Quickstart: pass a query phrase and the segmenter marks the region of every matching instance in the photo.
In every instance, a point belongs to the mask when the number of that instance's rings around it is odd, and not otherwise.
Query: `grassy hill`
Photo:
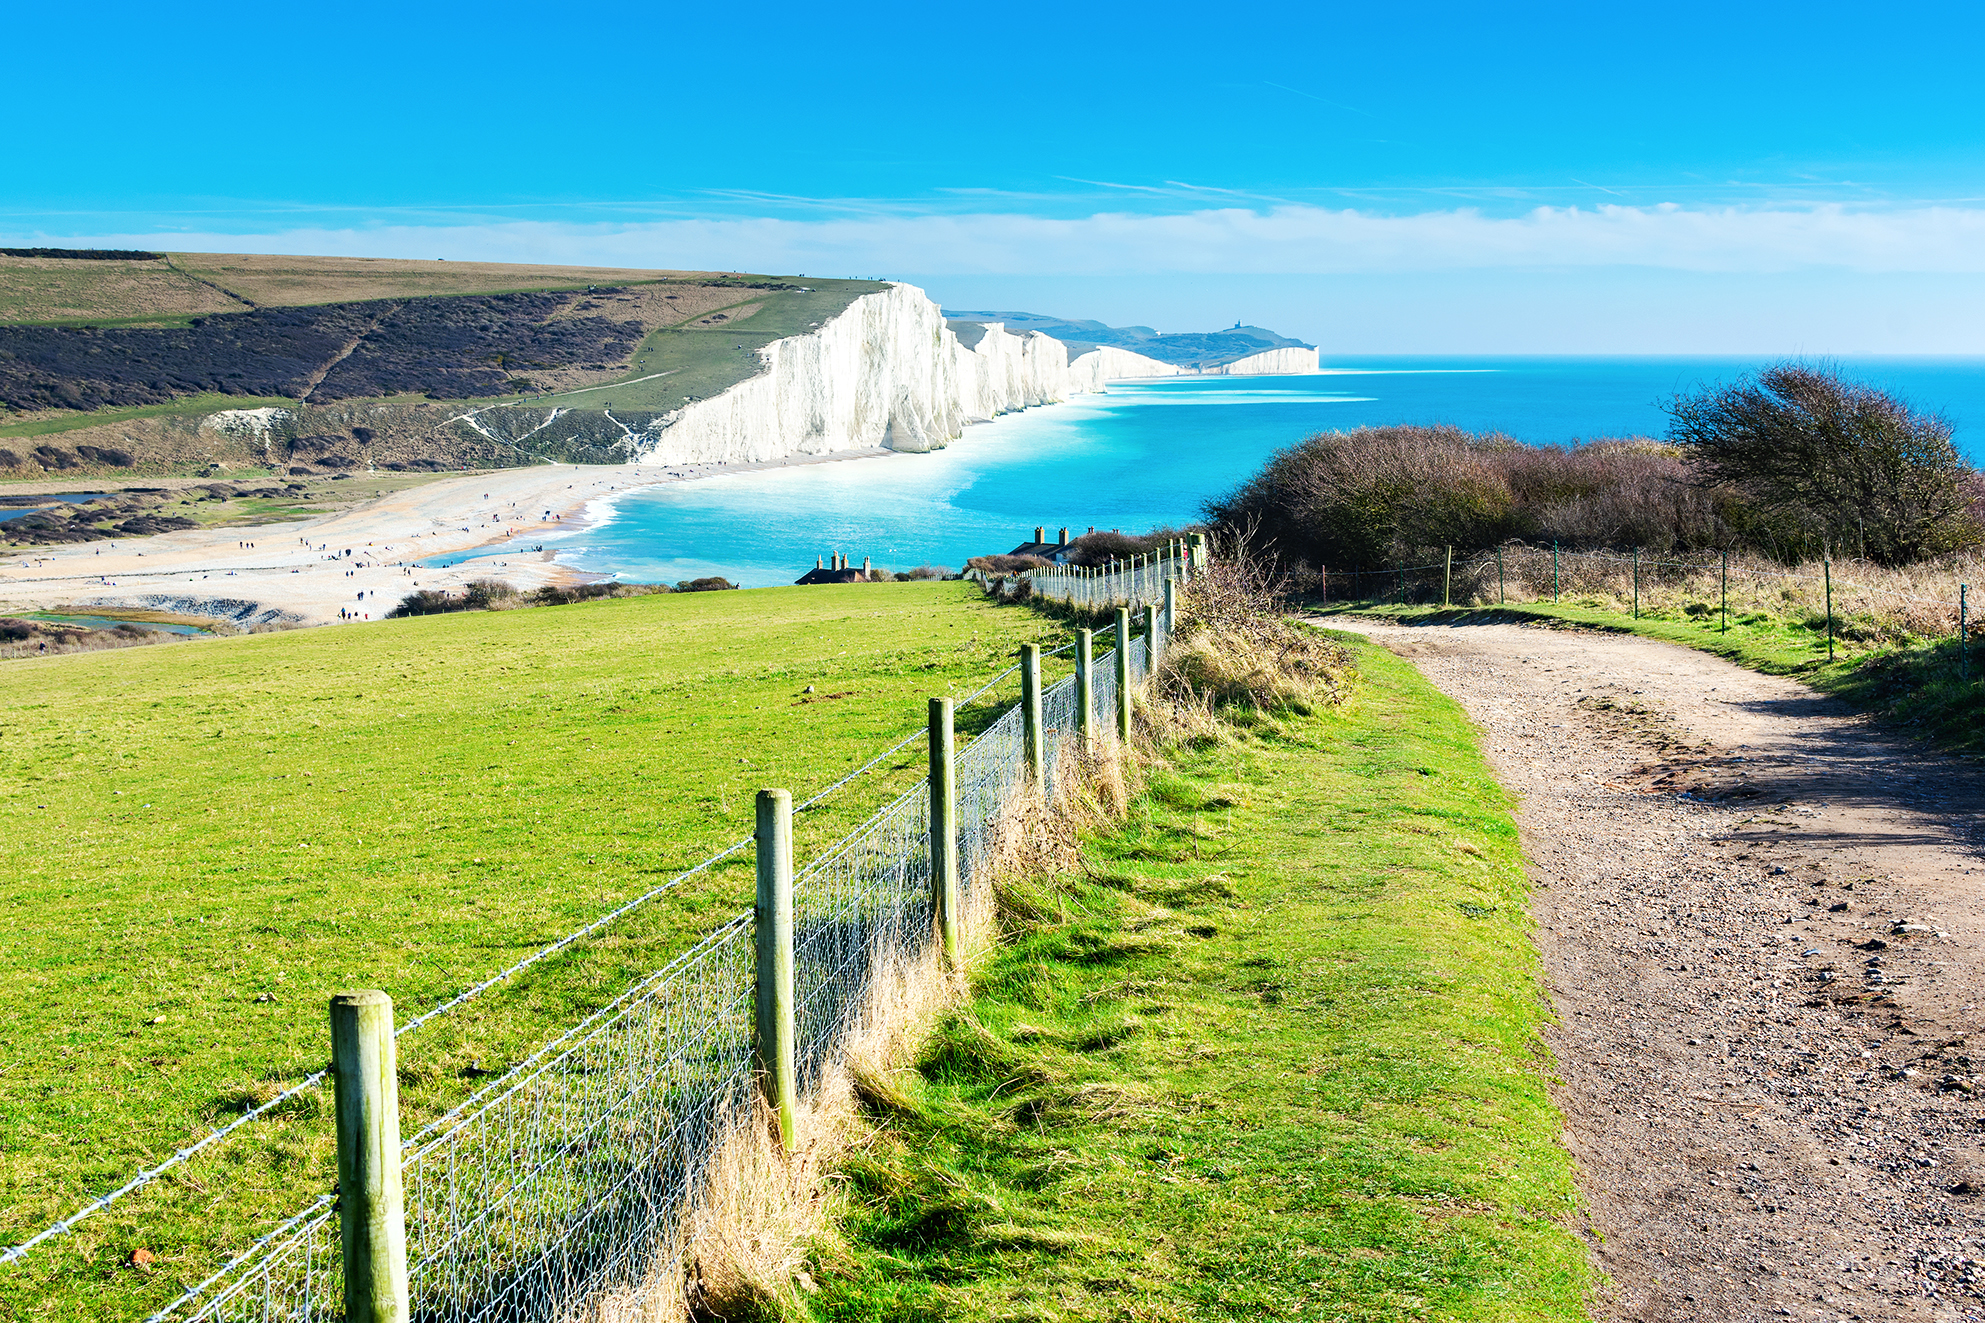
[[[162,253],[147,261],[83,260],[0,255],[0,325],[181,325],[196,316],[262,307],[291,307],[355,301],[584,289],[589,286],[721,278],[718,273],[491,263],[243,254]]]
[[[407,1016],[434,1004],[750,833],[753,791],[771,784],[808,796],[922,725],[927,696],[974,691],[1046,627],[1034,613],[990,608],[969,584],[907,583],[658,596],[493,614],[456,615],[10,663],[0,675],[0,859],[6,877],[7,960],[0,983],[12,1011],[0,1032],[0,1243],[14,1243],[324,1062],[326,998],[340,987],[385,987]],[[279,1115],[0,1276],[0,1307],[11,1317],[140,1317],[327,1184],[331,1170],[328,1109],[321,1102]],[[409,1128],[660,963],[751,897],[749,851],[521,978],[403,1041],[401,1063]],[[799,817],[801,858],[840,835],[924,770],[920,745]],[[119,1268],[140,1245],[160,1257],[151,1275]],[[986,718],[1010,688],[965,711],[964,728]]]
[[[613,448],[627,435],[605,412],[651,418],[728,388],[762,370],[757,350],[776,339],[814,329],[882,282],[803,280],[729,273],[344,258],[179,253],[120,260],[0,255],[0,481],[64,472],[158,476],[270,469],[258,446],[199,424],[218,409],[275,409],[275,471],[321,469],[312,453],[362,456],[364,468],[489,467],[556,459],[606,463],[626,456]],[[493,426],[471,426],[460,417],[471,408],[494,410]],[[563,411],[555,428],[538,427],[554,408]]]

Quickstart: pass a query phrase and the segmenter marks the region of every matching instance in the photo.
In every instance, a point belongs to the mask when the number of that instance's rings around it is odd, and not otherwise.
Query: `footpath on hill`
[[[1328,625],[1364,634],[1412,661],[1485,731],[1484,748],[1502,783],[1523,800],[1518,818],[1535,891],[1533,917],[1558,1023],[1548,1032],[1560,1080],[1555,1088],[1610,1289],[1595,1307],[1600,1319],[1976,1319],[1985,1311],[1985,1108],[1978,1097],[1985,1053],[1985,862],[1980,856],[1985,767],[1910,744],[1806,687],[1682,647],[1634,637],[1507,625],[1403,625],[1333,616]]]

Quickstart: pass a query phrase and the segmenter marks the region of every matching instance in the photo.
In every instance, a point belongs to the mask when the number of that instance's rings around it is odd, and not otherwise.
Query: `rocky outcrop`
[[[1205,369],[1204,375],[1280,375],[1313,374],[1319,371],[1319,351],[1314,348],[1278,348],[1251,355],[1234,361]]]

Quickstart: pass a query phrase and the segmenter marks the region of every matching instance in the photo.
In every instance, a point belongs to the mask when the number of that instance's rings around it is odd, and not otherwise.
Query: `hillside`
[[[1238,325],[1220,332],[1162,333],[1145,326],[1112,327],[1098,321],[1067,319],[1026,312],[961,311],[946,309],[947,320],[962,323],[1003,323],[1011,332],[1039,332],[1065,342],[1072,356],[1100,346],[1127,350],[1192,371],[1203,372],[1269,350],[1285,348],[1311,349],[1315,346],[1259,327]]]
[[[0,478],[35,478],[49,472],[219,473],[241,468],[303,475],[338,468],[393,469],[493,467],[553,459],[604,461],[627,432],[612,415],[657,415],[720,392],[763,371],[758,349],[831,320],[858,296],[887,287],[870,281],[798,281],[731,273],[222,254],[85,253],[19,249],[0,252]],[[524,446],[461,416],[471,407],[523,402],[565,415],[562,424]]]
[[[353,985],[389,987],[407,1016],[446,998],[750,832],[757,786],[815,793],[923,724],[929,695],[970,693],[1007,667],[1016,645],[1054,630],[1035,613],[995,609],[972,586],[954,581],[666,595],[233,638],[12,663],[0,675],[1,864],[10,880],[8,1070],[0,1075],[0,1243],[11,1244],[323,1062],[325,994]],[[0,1312],[12,1317],[141,1318],[327,1182],[326,1111],[288,1112],[37,1255],[33,1272],[0,1277]],[[668,959],[753,893],[749,854],[696,879],[419,1035],[401,1049],[407,1131]],[[798,850],[814,854],[923,774],[916,748],[866,774],[800,818]],[[1011,678],[959,717],[968,732],[1013,700]],[[152,1276],[117,1269],[141,1243],[161,1255]]]

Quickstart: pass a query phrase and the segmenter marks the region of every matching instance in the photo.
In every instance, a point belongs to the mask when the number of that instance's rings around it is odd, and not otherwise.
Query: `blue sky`
[[[718,267],[910,278],[953,306],[1009,306],[1178,328],[1250,320],[1309,337],[1336,352],[1985,353],[1985,84],[1970,67],[1985,26],[1977,8],[1952,5],[1259,5],[1250,7],[911,5],[766,5],[163,7],[17,7],[9,46],[74,57],[10,61],[0,231],[11,242],[135,240],[161,246]]]

